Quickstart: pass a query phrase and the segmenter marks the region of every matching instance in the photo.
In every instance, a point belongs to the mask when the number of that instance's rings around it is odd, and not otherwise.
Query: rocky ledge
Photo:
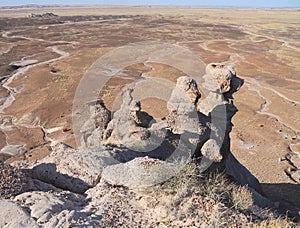
[[[232,94],[242,86],[243,80],[237,77],[233,68],[225,64],[214,63],[208,65],[201,87],[205,94],[205,99],[201,98],[197,82],[188,76],[180,77],[166,105],[170,113],[159,121],[141,110],[141,103],[133,98],[134,87],[125,87],[122,94],[123,103],[120,108],[112,115],[103,102],[98,102],[90,107],[90,117],[82,126],[80,148],[74,149],[62,144],[52,145],[52,154],[37,162],[14,162],[11,166],[1,163],[0,192],[0,227],[145,227],[183,227],[233,226],[246,227],[271,216],[275,217],[279,215],[276,205],[264,197],[259,182],[245,167],[240,164],[230,151],[230,133],[232,125],[231,120],[237,109],[234,105]],[[225,193],[234,200],[222,200]]]

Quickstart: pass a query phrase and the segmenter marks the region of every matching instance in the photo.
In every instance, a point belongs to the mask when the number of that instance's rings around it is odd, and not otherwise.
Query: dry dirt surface
[[[51,146],[59,141],[76,148],[72,127],[72,102],[78,83],[88,68],[99,58],[113,49],[130,43],[142,41],[160,41],[181,46],[190,50],[206,64],[213,62],[229,62],[234,64],[237,75],[245,80],[244,86],[235,96],[235,104],[239,110],[233,120],[234,125],[231,135],[232,154],[259,179],[266,195],[275,201],[288,202],[300,207],[300,187],[285,171],[300,168],[286,159],[293,155],[300,156],[300,39],[300,9],[231,9],[156,7],[108,7],[92,6],[70,7],[12,8],[0,8],[0,146],[0,159],[9,164],[16,164],[21,161],[34,161],[39,160],[51,153]],[[173,82],[184,73],[170,66],[148,62],[142,62],[126,68],[107,82],[100,95],[110,110],[115,99],[125,85],[143,77],[159,77]],[[144,101],[142,108],[157,119],[166,115],[166,102],[158,99],[149,99]],[[58,17],[40,18],[29,18],[28,14],[52,12]]]

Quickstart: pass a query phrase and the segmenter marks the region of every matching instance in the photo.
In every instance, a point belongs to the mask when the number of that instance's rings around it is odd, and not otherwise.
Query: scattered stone
[[[290,174],[292,179],[296,182],[300,184],[300,170],[297,170],[295,171]]]
[[[294,181],[297,183],[300,183],[300,153],[298,152],[300,144],[293,144],[289,146],[289,147],[292,152],[285,155],[284,157],[280,158],[280,161],[287,161],[289,165],[289,167],[285,169],[285,173]]]
[[[300,155],[296,154],[292,154],[289,159],[289,160],[295,168],[299,168],[300,170]]]
[[[17,195],[25,191],[27,188],[29,184],[29,179],[27,175],[22,171],[15,168],[9,165],[7,165],[0,161],[0,198],[8,199]]]
[[[54,68],[53,68],[49,71],[54,74],[55,74],[59,72],[61,70]]]
[[[294,168],[289,167],[284,170],[287,175],[295,182],[300,184],[300,169],[296,168],[292,167]]]

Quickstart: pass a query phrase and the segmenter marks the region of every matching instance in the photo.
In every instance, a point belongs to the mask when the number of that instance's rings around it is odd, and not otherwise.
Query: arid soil
[[[99,58],[113,49],[130,43],[142,41],[160,41],[178,45],[189,49],[206,64],[213,62],[229,62],[235,65],[236,74],[245,80],[244,86],[235,96],[235,104],[239,110],[233,120],[234,126],[231,135],[231,146],[233,154],[259,179],[266,195],[276,201],[290,203],[300,207],[300,187],[284,171],[292,166],[284,158],[287,154],[296,153],[300,156],[300,68],[299,64],[300,54],[300,13],[298,9],[235,9],[136,7],[103,7],[64,7],[57,7],[49,9],[20,8],[16,9],[0,8],[0,78],[1,82],[0,97],[1,124],[0,129],[0,159],[14,165],[23,160],[39,160],[51,153],[50,145],[61,141],[76,148],[72,127],[72,102],[78,83],[88,68]],[[124,85],[144,77],[163,78],[173,82],[184,73],[170,66],[150,62],[129,66],[107,82],[100,95],[110,110]],[[141,107],[155,118],[161,118],[166,115],[166,102],[158,99],[148,98]],[[28,18],[29,13],[40,13],[49,11],[60,16],[51,18]]]

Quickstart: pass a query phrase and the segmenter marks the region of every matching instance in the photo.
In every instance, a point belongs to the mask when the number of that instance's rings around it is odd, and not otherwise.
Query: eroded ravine
[[[8,147],[26,147],[26,145],[10,145],[7,140],[8,136],[5,132],[10,130],[14,127],[21,127],[29,129],[35,129],[39,128],[43,133],[43,140],[48,144],[55,144],[57,140],[50,138],[48,134],[52,133],[55,129],[47,129],[39,122],[34,121],[31,123],[21,123],[16,117],[9,114],[5,114],[5,109],[11,106],[16,99],[16,95],[21,92],[17,88],[10,86],[15,79],[24,75],[28,71],[32,68],[39,66],[56,62],[68,57],[69,53],[58,48],[59,47],[54,45],[62,43],[68,45],[76,45],[78,42],[58,41],[47,41],[43,39],[38,39],[29,37],[21,36],[8,36],[13,32],[6,32],[1,35],[5,38],[12,39],[16,38],[19,39],[25,39],[31,41],[35,41],[46,42],[55,46],[46,47],[52,52],[59,55],[59,57],[40,62],[35,63],[18,68],[12,75],[3,79],[2,83],[2,87],[7,90],[8,94],[4,101],[0,106],[0,112],[2,116],[2,123],[0,126],[0,128],[6,136],[6,146],[3,147],[0,152],[5,152]],[[31,149],[35,149],[39,147],[46,145],[43,144]],[[59,140],[62,141],[67,139],[65,137]],[[9,52],[10,48],[6,51]],[[20,154],[12,154],[14,155],[18,155]]]
[[[255,91],[258,96],[264,101],[261,106],[261,110],[257,110],[257,113],[268,116],[275,119],[284,126],[287,127],[293,131],[299,133],[300,131],[294,126],[286,122],[279,116],[273,113],[272,114],[272,110],[270,110],[270,106],[272,103],[270,99],[261,93],[263,92],[261,91],[268,90],[270,91],[284,101],[295,104],[300,104],[300,102],[289,98],[272,88],[261,85],[256,79],[252,78],[247,78],[247,82],[244,84],[247,86],[248,90]]]

